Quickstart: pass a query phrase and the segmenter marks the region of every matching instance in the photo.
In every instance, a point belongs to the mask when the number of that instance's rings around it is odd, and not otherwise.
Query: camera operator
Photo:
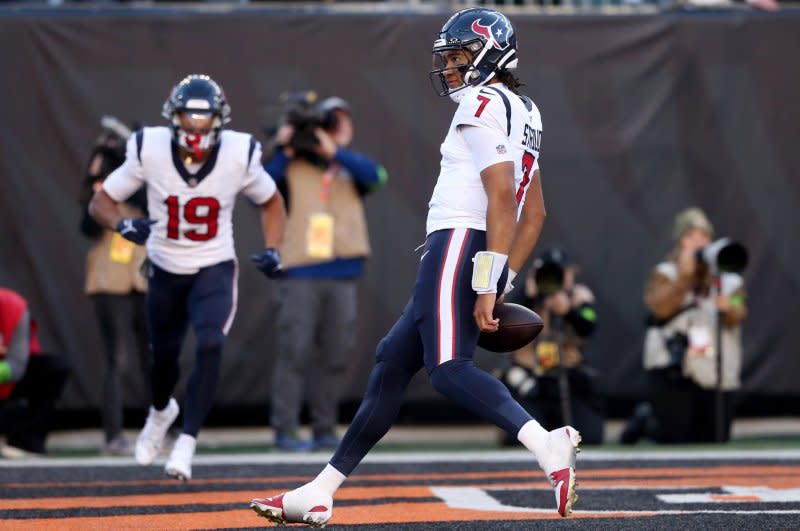
[[[276,295],[279,356],[274,371],[271,395],[271,423],[275,431],[275,444],[279,449],[293,451],[335,448],[339,442],[335,430],[346,364],[357,336],[357,279],[362,276],[370,248],[363,202],[366,196],[384,185],[388,179],[386,170],[370,158],[348,148],[355,134],[350,105],[339,97],[328,98],[316,104],[312,92],[289,96],[290,108],[276,134],[276,150],[264,167],[276,182],[287,204],[288,216],[284,244],[280,250],[284,270],[276,284]],[[313,436],[311,441],[303,441],[296,435],[305,390],[308,394]]]
[[[89,214],[88,205],[95,192],[99,190],[107,176],[124,162],[127,139],[139,125],[135,124],[130,128],[115,117],[105,115],[101,121],[103,131],[92,148],[81,187],[79,200],[81,208],[80,230],[92,243],[86,258],[85,292],[92,300],[103,343],[105,364],[101,412],[104,435],[104,443],[100,451],[106,455],[127,455],[132,452],[123,434],[126,385],[132,374],[145,379],[150,362],[145,313],[145,296],[148,282],[140,272],[146,253],[145,248],[123,238],[119,233],[103,227]],[[147,207],[146,190],[144,186],[119,207],[123,215],[130,218],[146,217]]]
[[[553,247],[545,251],[534,261],[525,281],[525,298],[523,303],[541,316],[544,322],[544,329],[533,343],[512,354],[509,365],[500,376],[519,402],[548,429],[565,424],[570,424],[580,431],[584,444],[598,444],[602,443],[604,415],[601,402],[594,389],[595,370],[585,363],[582,350],[594,330],[597,318],[593,294],[587,286],[576,281],[578,266],[562,248]]]
[[[675,247],[665,260],[653,269],[645,287],[645,303],[650,313],[644,348],[644,367],[648,372],[648,387],[652,403],[640,404],[622,435],[621,443],[634,443],[643,435],[662,443],[715,442],[715,394],[717,387],[717,349],[722,350],[722,440],[728,441],[733,417],[733,392],[741,387],[740,372],[743,354],[740,325],[746,316],[745,293],[742,275],[735,272],[718,272],[715,276],[716,263],[706,263],[702,250],[709,249],[714,233],[713,226],[701,209],[693,207],[678,213],[674,223]],[[720,346],[715,340],[719,315],[721,320]]]

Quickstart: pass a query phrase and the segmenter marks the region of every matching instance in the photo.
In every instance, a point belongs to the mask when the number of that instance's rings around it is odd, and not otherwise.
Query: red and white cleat
[[[332,498],[323,496],[310,496],[301,488],[268,498],[254,499],[250,502],[250,507],[259,515],[277,524],[282,525],[288,523],[303,523],[315,527],[324,527],[332,517]]]
[[[549,432],[547,449],[544,455],[540,457],[539,461],[554,489],[558,513],[563,517],[568,516],[578,499],[575,467],[576,459],[576,454],[580,451],[579,447],[581,440],[580,433],[571,426],[565,426]]]

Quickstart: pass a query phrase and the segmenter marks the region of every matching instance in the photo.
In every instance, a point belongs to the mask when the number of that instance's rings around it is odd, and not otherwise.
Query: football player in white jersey
[[[548,432],[513,399],[504,384],[474,365],[473,356],[479,333],[496,331],[500,322],[493,317],[493,308],[531,252],[539,236],[545,214],[538,163],[542,126],[538,110],[530,99],[517,93],[520,83],[512,72],[517,64],[515,31],[509,20],[497,11],[472,7],[454,14],[445,24],[433,46],[434,68],[430,76],[437,92],[460,103],[441,149],[441,168],[429,207],[426,242],[412,296],[398,321],[378,345],[374,366],[362,404],[328,465],[314,480],[292,491],[268,498],[251,500],[251,507],[260,515],[277,522],[304,522],[315,525],[325,524],[331,517],[334,492],[392,425],[402,403],[403,394],[412,376],[424,366],[435,388],[465,408],[505,429],[534,453],[554,489],[558,514],[568,516],[575,501],[575,458],[581,435],[570,426]]]
[[[261,221],[266,249],[252,258],[267,276],[277,275],[281,268],[279,253],[286,217],[284,203],[273,181],[261,166],[261,146],[251,135],[222,128],[230,119],[230,109],[220,85],[206,75],[189,75],[173,88],[162,111],[170,127],[145,127],[128,140],[125,163],[109,175],[90,203],[90,213],[102,224],[134,243],[147,245],[148,269],[147,318],[153,358],[152,371],[152,404],[144,427],[136,441],[135,456],[140,465],[151,464],[162,448],[166,432],[180,412],[172,393],[180,375],[178,359],[188,327],[192,326],[197,342],[196,360],[187,382],[182,433],[175,443],[165,468],[168,475],[184,480],[190,479],[197,434],[212,404],[219,373],[224,338],[229,331],[236,309],[238,267],[234,250],[232,213],[237,193],[241,192],[261,208]],[[153,219],[123,219],[117,206],[147,183],[148,210]]]

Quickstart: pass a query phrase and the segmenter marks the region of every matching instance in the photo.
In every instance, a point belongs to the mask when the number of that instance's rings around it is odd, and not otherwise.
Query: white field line
[[[578,455],[578,469],[582,461],[601,462],[607,461],[618,462],[697,460],[712,462],[730,460],[783,460],[800,461],[800,450],[731,450],[717,449],[706,451],[683,451],[673,449],[669,451],[618,452],[593,450],[584,451]],[[458,452],[450,451],[430,452],[380,452],[366,456],[364,463],[408,463],[477,462],[482,463],[505,462],[521,462],[535,464],[535,458],[530,452],[523,450],[505,450],[501,451],[474,451]],[[326,464],[332,455],[324,451],[304,454],[286,453],[258,453],[197,455],[193,462],[198,465],[295,464]],[[138,466],[132,457],[95,457],[55,458],[45,457],[19,460],[0,459],[0,468],[53,467],[96,466]],[[155,464],[163,464],[166,458],[161,458]]]

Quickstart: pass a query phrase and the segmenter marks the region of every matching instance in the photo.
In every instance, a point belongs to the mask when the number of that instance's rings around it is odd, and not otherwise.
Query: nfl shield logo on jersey
[[[501,144],[496,146],[496,150],[498,154],[502,155],[506,154],[507,150],[505,145],[504,145]]]

